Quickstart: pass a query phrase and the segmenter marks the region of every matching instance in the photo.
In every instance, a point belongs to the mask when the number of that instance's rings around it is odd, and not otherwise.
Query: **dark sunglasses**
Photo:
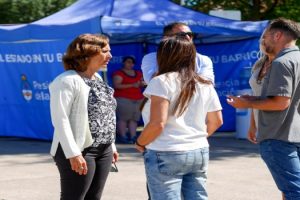
[[[180,37],[184,37],[189,36],[191,38],[193,38],[195,34],[192,32],[180,32],[173,34]]]

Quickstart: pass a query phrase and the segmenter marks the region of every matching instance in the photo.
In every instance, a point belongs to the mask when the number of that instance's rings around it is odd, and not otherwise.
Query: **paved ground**
[[[233,133],[217,133],[210,138],[211,150],[211,157],[209,166],[208,189],[210,200],[280,200],[280,193],[277,189],[267,169],[259,156],[257,146],[249,143],[245,140],[241,140],[235,139]],[[49,154],[50,142],[28,140],[17,138],[0,138],[0,200],[59,200],[59,175],[55,166]],[[144,168],[142,158],[140,154],[136,152],[132,145],[117,145],[121,156],[120,162],[118,164],[119,172],[110,174],[104,193],[103,200],[147,200],[145,184]]]

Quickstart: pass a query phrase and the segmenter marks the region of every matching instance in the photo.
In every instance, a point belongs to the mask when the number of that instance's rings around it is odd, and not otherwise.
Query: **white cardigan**
[[[83,80],[77,72],[73,70],[68,70],[56,77],[54,81],[50,84],[49,88],[50,94],[50,107],[52,123],[54,127],[54,132],[52,144],[50,152],[52,156],[55,156],[58,145],[60,143],[67,159],[73,157],[80,155],[84,148],[89,147],[93,142],[92,136],[89,128],[88,113],[88,99],[90,88]],[[116,149],[115,144],[112,144],[113,150],[115,153]],[[96,76],[101,77],[96,72]]]

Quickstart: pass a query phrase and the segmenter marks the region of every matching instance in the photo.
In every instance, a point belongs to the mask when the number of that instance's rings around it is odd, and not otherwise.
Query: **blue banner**
[[[53,128],[51,124],[49,106],[49,96],[48,85],[63,69],[61,62],[63,54],[69,41],[57,41],[55,42],[20,43],[8,44],[0,44],[0,88],[1,92],[0,105],[0,135],[5,136],[14,136],[31,138],[44,139],[48,140],[52,139]]]
[[[53,128],[51,122],[49,104],[49,94],[48,87],[50,82],[59,74],[64,70],[61,62],[64,53],[70,41],[62,41],[40,42],[0,44],[0,88],[1,92],[0,101],[0,136],[12,136],[41,139],[52,140]],[[235,110],[226,103],[226,94],[235,94],[240,85],[240,78],[239,73],[242,68],[251,66],[257,58],[258,43],[258,39],[225,43],[201,45],[197,47],[199,52],[210,57],[213,61],[216,80],[215,85],[223,107],[223,112],[224,124],[218,131],[235,131]],[[134,56],[136,59],[135,69],[140,69],[141,61],[145,50],[143,44],[140,43],[111,45],[113,58],[108,66],[108,71],[101,74],[112,86],[112,73],[122,67],[122,57],[128,55]],[[156,51],[156,45],[147,45],[148,52]]]
[[[258,39],[257,39],[246,40],[231,42],[226,42],[214,44],[206,44],[198,45],[197,48],[198,52],[202,54],[210,57],[213,63],[215,76],[215,87],[220,99],[223,109],[222,113],[223,113],[224,124],[218,131],[236,131],[236,124],[235,117],[236,113],[234,108],[230,106],[226,103],[226,95],[231,94],[235,95],[241,84],[241,80],[240,71],[244,68],[251,68],[257,59],[258,51]],[[156,45],[148,45],[148,51],[152,52],[156,51]],[[248,80],[250,75],[249,72],[247,77],[243,77],[243,80],[248,82]]]
[[[139,70],[141,69],[141,61],[143,57],[143,47],[142,43],[132,43],[128,44],[117,44],[111,45],[111,53],[113,57],[112,58],[108,65],[107,72],[107,80],[110,86],[112,86],[112,74],[117,70],[121,69],[122,67],[122,60],[124,56],[132,56],[135,58],[136,62],[134,68],[134,69]]]
[[[49,84],[56,76],[64,71],[62,63],[62,57],[70,41],[53,41],[49,42],[40,42],[0,44],[0,88],[1,92],[0,105],[0,136],[12,136],[50,140],[52,139],[53,129],[51,122],[49,103],[50,96],[48,88]],[[142,55],[142,44],[123,44],[121,45],[114,45],[111,47],[113,57],[108,67],[107,74],[102,72],[102,76],[106,76],[108,81],[111,85],[111,76],[114,71],[122,67],[122,56],[131,55],[136,58],[136,68],[140,70],[140,66]]]
[[[223,116],[224,122],[223,126],[218,131],[236,131],[236,112],[234,108],[230,106],[226,103],[226,95],[231,94],[236,95],[236,92],[240,89],[241,83],[241,79],[240,72],[245,68],[251,68],[253,64],[254,64],[258,57],[258,39],[250,39],[252,40],[247,40],[224,43],[213,44],[207,45],[201,45],[197,48],[199,53],[209,56],[213,62],[215,77],[215,86],[223,108]],[[243,77],[242,81],[249,80],[250,73],[248,73],[248,77]]]

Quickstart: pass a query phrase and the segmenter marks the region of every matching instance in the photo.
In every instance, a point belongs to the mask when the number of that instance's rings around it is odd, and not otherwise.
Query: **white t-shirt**
[[[143,73],[143,77],[146,83],[148,84],[152,78],[154,74],[154,73],[158,71],[157,59],[157,55],[156,51],[151,53],[147,54],[143,57],[142,62],[141,68]],[[214,79],[213,64],[210,58],[207,56],[197,53],[196,56],[196,72],[206,78],[210,80],[214,83]]]
[[[171,114],[176,100],[180,92],[181,84],[177,72],[170,72],[172,73],[163,74],[152,79],[143,93],[148,99],[153,95],[168,99],[170,103],[168,114],[168,118],[165,127],[162,132],[153,142],[146,146],[146,148],[159,151],[185,151],[192,150],[209,146],[207,140],[206,116],[208,111],[209,112],[217,111],[222,109],[218,96],[212,84],[197,83],[196,87],[196,91],[189,104],[185,112],[178,118]],[[150,108],[151,100],[149,99],[142,110],[142,115],[145,125],[149,122],[150,114]]]

